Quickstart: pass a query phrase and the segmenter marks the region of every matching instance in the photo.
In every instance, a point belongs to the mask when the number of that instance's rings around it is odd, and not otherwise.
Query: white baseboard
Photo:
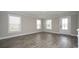
[[[75,34],[62,34],[64,35],[76,36],[78,35]],[[61,34],[62,33],[55,33],[57,34]]]
[[[27,33],[15,35],[3,37],[0,37],[0,40],[5,39],[11,38],[19,36],[28,35],[36,33],[39,33],[41,31],[37,32]],[[76,36],[78,35],[72,34],[68,34],[66,35]],[[55,32],[47,32],[50,33],[54,33],[59,34],[61,33]]]
[[[76,36],[78,35],[75,34],[63,34],[65,35]],[[56,32],[47,32],[49,33],[61,34],[62,33]],[[48,31],[44,31],[46,32]]]
[[[39,33],[37,32],[33,32],[31,33],[27,33],[15,35],[3,37],[0,37],[0,40],[5,39],[11,38],[19,36],[28,35],[36,33]]]

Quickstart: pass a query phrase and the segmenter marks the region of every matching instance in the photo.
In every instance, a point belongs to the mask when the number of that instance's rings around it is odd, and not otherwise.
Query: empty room
[[[0,11],[0,48],[78,48],[79,44],[78,46],[79,28],[78,30],[79,26],[79,12],[77,11]]]

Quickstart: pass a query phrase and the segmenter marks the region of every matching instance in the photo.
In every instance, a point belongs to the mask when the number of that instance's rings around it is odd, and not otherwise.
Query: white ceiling
[[[51,18],[53,16],[57,15],[61,15],[65,14],[66,15],[73,14],[77,14],[79,12],[77,11],[7,11],[10,13],[20,14],[23,15],[28,16],[26,15],[36,16],[40,18]]]
[[[75,13],[77,11],[8,11],[8,12],[20,14],[26,15],[29,14],[42,14],[40,15],[45,14],[56,14],[69,13]]]

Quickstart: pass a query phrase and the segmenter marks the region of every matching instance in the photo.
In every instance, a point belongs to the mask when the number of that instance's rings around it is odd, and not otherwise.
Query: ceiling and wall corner
[[[22,34],[26,34],[39,32],[43,31],[47,31],[43,25],[42,28],[44,29],[38,31],[36,28],[36,20],[39,19],[43,20],[43,22],[45,22],[45,20],[50,19],[54,20],[53,21],[53,25],[52,23],[53,27],[52,30],[48,31],[49,32],[55,33],[53,32],[57,33],[55,32],[59,33],[58,29],[59,27],[58,28],[59,22],[58,24],[59,20],[59,17],[66,16],[70,16],[71,15],[73,19],[73,21],[71,21],[75,23],[74,24],[72,23],[72,29],[73,29],[72,31],[73,35],[75,30],[76,30],[77,19],[75,18],[78,12],[72,11],[0,11],[0,16],[1,14],[0,19],[0,37],[14,36]],[[22,32],[18,33],[12,33],[14,34],[11,33],[6,32],[8,31],[8,25],[7,27],[8,23],[8,19],[7,15],[9,14],[13,14],[20,15],[22,18]],[[44,25],[45,23],[42,24]],[[79,26],[79,23],[78,24]]]
[[[22,15],[26,16],[30,16],[40,18],[47,19],[48,18],[49,19],[53,17],[51,16],[57,16],[70,15],[71,15],[79,13],[75,11],[8,11],[8,13],[12,13]]]

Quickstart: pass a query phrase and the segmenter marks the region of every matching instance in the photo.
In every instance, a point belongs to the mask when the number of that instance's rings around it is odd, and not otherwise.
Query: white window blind
[[[37,19],[36,24],[37,22],[36,26],[37,24],[37,29],[41,29],[41,20],[39,19]]]
[[[21,17],[10,15],[9,16],[9,32],[17,32],[21,31]]]
[[[68,30],[68,18],[63,18],[62,21],[62,29],[64,30]]]
[[[46,20],[46,29],[52,29],[52,20]]]

